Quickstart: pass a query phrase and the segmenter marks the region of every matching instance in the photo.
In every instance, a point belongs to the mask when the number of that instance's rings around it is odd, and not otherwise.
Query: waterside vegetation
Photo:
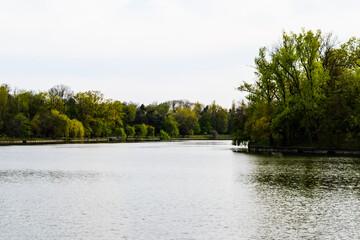
[[[199,103],[192,103],[186,100],[174,100],[161,103],[154,103],[149,105],[121,102],[116,100],[106,99],[100,91],[90,91],[74,93],[68,86],[57,85],[45,92],[12,89],[9,85],[3,83],[0,87],[0,140],[19,139],[62,139],[66,140],[73,139],[115,137],[120,140],[148,138],[157,137],[163,139],[186,137],[190,139],[196,138],[207,139],[220,135],[229,134],[233,132],[236,119],[236,107],[234,103],[231,109],[226,109],[214,103],[205,106]]]
[[[360,39],[352,38],[341,45],[332,34],[322,34],[320,30],[316,32],[303,30],[300,34],[283,32],[281,41],[272,48],[260,47],[259,54],[255,59],[256,81],[251,84],[245,82],[237,89],[248,93],[246,102],[241,103],[239,115],[241,119],[235,127],[234,143],[238,145],[244,143],[267,146],[290,146],[344,148],[358,148],[360,144]]]

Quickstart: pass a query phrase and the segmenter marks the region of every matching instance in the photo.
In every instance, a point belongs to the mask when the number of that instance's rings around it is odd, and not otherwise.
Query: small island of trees
[[[255,58],[256,80],[251,84],[245,82],[237,89],[248,93],[246,103],[242,103],[239,115],[241,119],[235,127],[234,143],[236,144],[247,143],[268,146],[309,146],[339,148],[344,147],[360,147],[360,39],[352,38],[340,45],[332,34],[322,34],[320,30],[316,32],[303,30],[300,34],[292,33],[288,34],[284,32],[281,41],[272,48],[260,48],[259,55]]]

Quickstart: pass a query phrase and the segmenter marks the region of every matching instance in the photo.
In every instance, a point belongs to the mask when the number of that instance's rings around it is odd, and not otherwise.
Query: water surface
[[[0,239],[360,239],[360,162],[359,158],[267,155],[256,155],[233,152],[230,141],[184,141],[178,142],[129,143],[113,144],[78,144],[31,146],[0,146]]]

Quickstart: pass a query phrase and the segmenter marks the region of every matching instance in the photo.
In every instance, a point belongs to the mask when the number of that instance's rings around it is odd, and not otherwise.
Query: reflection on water
[[[352,191],[358,191],[360,186],[360,159],[356,158],[326,157],[298,157],[294,156],[278,157],[266,157],[260,156],[256,161],[256,171],[254,175],[254,181],[269,186],[277,186],[281,188],[289,188],[295,190],[302,190],[306,192],[325,190],[332,190],[349,189]]]
[[[249,179],[255,186],[255,200],[262,213],[257,236],[268,239],[277,236],[276,238],[297,239],[358,239],[360,235],[358,228],[360,221],[359,181],[360,171],[360,159],[356,158],[287,156],[254,155],[254,171]]]
[[[258,155],[233,152],[230,141],[189,141],[185,142],[167,142],[145,143],[51,145],[43,146],[9,146],[0,148],[0,239],[360,239],[360,208],[359,184],[360,170],[360,159],[356,158],[265,155]]]

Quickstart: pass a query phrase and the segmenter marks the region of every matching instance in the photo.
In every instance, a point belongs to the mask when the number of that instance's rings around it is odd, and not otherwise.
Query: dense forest
[[[102,93],[98,91],[90,91],[75,93],[68,86],[60,85],[55,86],[46,92],[38,92],[22,90],[12,90],[10,86],[3,84],[0,88],[0,139],[17,138],[84,138],[116,136],[123,139],[127,137],[148,137],[159,136],[164,139],[179,136],[187,136],[195,134],[231,134],[237,121],[236,112],[240,113],[233,103],[232,109],[226,109],[214,103],[205,106],[199,103],[192,103],[186,100],[173,100],[158,104],[154,103],[148,106],[105,99]]]
[[[339,147],[360,147],[360,39],[352,38],[344,43],[339,43],[336,37],[331,34],[322,34],[320,30],[316,32],[304,30],[300,33],[283,33],[281,41],[272,48],[260,47],[259,54],[255,59],[256,80],[251,84],[245,82],[237,89],[248,93],[246,102],[241,103],[239,116],[241,120],[236,126],[235,143],[240,144],[246,142],[253,144],[283,146],[308,146]]]

